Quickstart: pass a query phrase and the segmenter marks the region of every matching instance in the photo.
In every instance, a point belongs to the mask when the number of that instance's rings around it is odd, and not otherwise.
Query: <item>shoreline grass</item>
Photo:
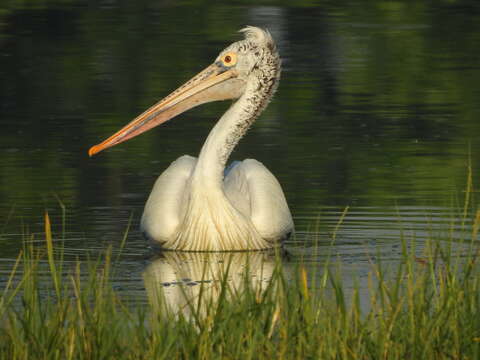
[[[341,359],[480,359],[480,270],[476,240],[480,221],[478,211],[472,218],[472,233],[465,241],[471,243],[471,251],[465,256],[453,255],[451,244],[432,240],[425,244],[422,257],[418,257],[414,244],[404,241],[401,262],[393,268],[380,262],[372,263],[369,278],[369,311],[361,308],[358,287],[347,296],[340,276],[327,265],[323,270],[321,285],[314,287],[305,267],[298,265],[291,274],[285,274],[279,257],[268,270],[270,280],[259,286],[252,282],[248,273],[239,281],[231,281],[231,276],[236,270],[234,261],[226,262],[218,281],[202,283],[193,288],[186,284],[178,287],[175,299],[183,296],[183,307],[166,306],[165,287],[145,284],[150,293],[148,304],[137,304],[117,294],[110,278],[116,267],[108,250],[98,261],[78,262],[72,270],[64,268],[62,250],[54,251],[49,216],[45,216],[46,253],[27,245],[17,260],[5,287],[0,293],[0,359],[217,359],[296,359],[300,358]],[[37,271],[41,261],[48,261],[49,279],[40,278]],[[240,258],[240,266],[247,264],[252,255],[244,254]],[[203,269],[203,276],[208,277],[208,272],[219,269]],[[159,284],[159,278],[151,277],[149,281]]]

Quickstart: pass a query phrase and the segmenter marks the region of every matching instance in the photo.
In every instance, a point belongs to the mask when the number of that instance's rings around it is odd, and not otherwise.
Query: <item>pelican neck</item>
[[[194,173],[193,180],[200,182],[204,185],[210,185],[215,186],[221,189],[224,176],[224,172],[226,164],[234,148],[261,112],[268,102],[270,95],[260,90],[255,81],[250,81],[247,85],[244,93],[230,107],[219,120],[210,132],[200,152]]]

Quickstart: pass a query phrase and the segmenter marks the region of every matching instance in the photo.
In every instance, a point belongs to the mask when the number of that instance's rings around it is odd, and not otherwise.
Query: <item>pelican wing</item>
[[[224,182],[224,188],[226,196],[230,201],[241,213],[250,218],[256,229],[264,239],[271,240],[282,240],[288,237],[293,231],[294,225],[286,200],[280,185],[274,175],[261,163],[252,159],[248,159],[241,162],[233,163],[226,174]]]
[[[161,243],[165,242],[173,236],[179,225],[181,220],[181,211],[183,202],[185,198],[185,191],[187,182],[191,175],[195,166],[197,159],[188,155],[184,155],[173,162],[158,178],[154,185],[145,207],[141,222],[141,229],[145,236],[150,239]]]

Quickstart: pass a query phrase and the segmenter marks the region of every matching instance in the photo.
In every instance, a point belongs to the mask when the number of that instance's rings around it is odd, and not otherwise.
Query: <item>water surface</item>
[[[462,209],[469,162],[477,185],[480,156],[480,7],[476,1],[450,1],[430,3],[379,1],[351,1],[342,6],[306,2],[276,2],[209,4],[198,1],[126,3],[106,0],[95,4],[72,0],[61,2],[13,2],[0,6],[0,215],[5,225],[0,236],[0,282],[22,247],[23,233],[34,233],[32,240],[42,246],[43,211],[50,210],[58,240],[64,238],[66,259],[72,261],[89,253],[100,254],[110,245],[117,251],[130,221],[132,225],[121,257],[123,271],[116,280],[119,288],[143,291],[142,273],[155,256],[137,230],[144,203],[157,176],[175,159],[184,154],[197,155],[211,127],[229,105],[225,103],[208,104],[192,110],[150,132],[89,159],[88,148],[102,140],[209,64],[224,47],[242,36],[235,32],[246,24],[267,27],[277,42],[283,62],[282,80],[275,99],[233,153],[232,159],[257,158],[277,176],[287,197],[297,227],[297,237],[286,243],[294,262],[304,257],[312,268],[321,267],[328,252],[347,269],[345,277],[366,276],[372,253],[380,253],[393,262],[400,257],[402,235],[420,243],[431,237],[459,237],[461,226],[456,219]],[[59,198],[66,208],[66,227],[62,230]],[[348,206],[340,227],[338,221]]]

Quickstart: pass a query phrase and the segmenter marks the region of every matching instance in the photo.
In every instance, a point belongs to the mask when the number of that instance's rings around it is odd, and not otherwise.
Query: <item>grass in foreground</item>
[[[261,290],[252,285],[247,276],[242,287],[233,287],[228,281],[220,281],[215,297],[209,297],[206,290],[187,303],[188,312],[175,312],[160,304],[162,296],[149,297],[153,303],[147,306],[131,304],[114,291],[109,277],[114,269],[108,252],[101,261],[79,264],[67,275],[60,256],[54,256],[49,220],[46,216],[46,254],[41,255],[29,247],[20,255],[6,287],[0,294],[0,359],[218,359],[300,359],[307,358],[332,359],[480,359],[480,282],[477,249],[472,241],[471,255],[462,258],[454,256],[433,241],[427,245],[421,260],[404,243],[403,260],[394,270],[372,263],[369,312],[362,313],[358,293],[354,291],[348,302],[340,279],[328,269],[324,269],[327,286],[315,289],[309,288],[306,270],[300,265],[288,281],[278,264],[268,285]],[[38,270],[40,259],[49,262],[50,280],[39,279]],[[472,235],[476,238],[480,221],[477,216]]]

